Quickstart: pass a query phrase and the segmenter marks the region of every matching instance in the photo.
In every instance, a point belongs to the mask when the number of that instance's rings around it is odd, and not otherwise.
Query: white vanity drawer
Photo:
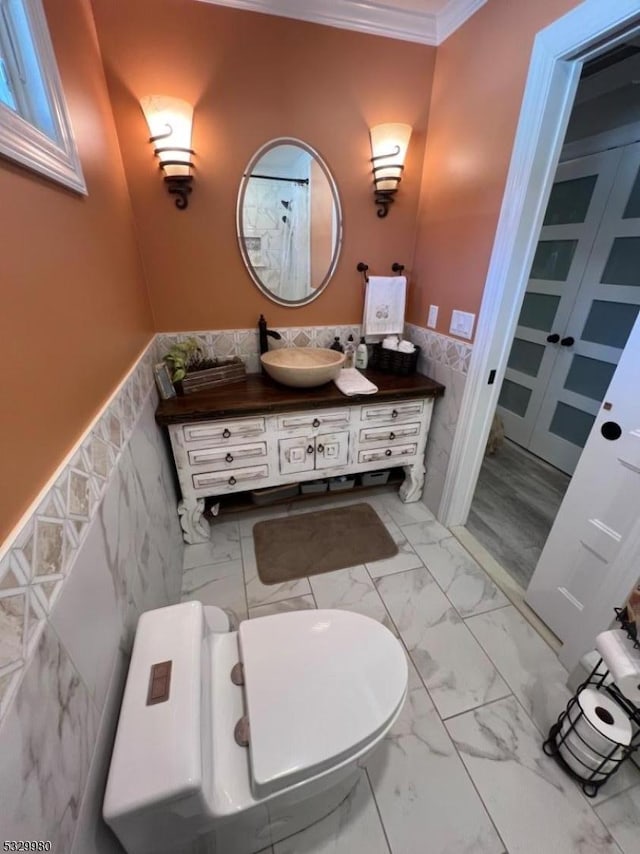
[[[265,442],[236,445],[223,444],[212,448],[205,448],[187,451],[190,465],[195,467],[205,465],[210,469],[220,470],[249,464],[254,460],[267,457],[267,446]]]
[[[360,444],[375,444],[394,442],[402,442],[420,435],[421,427],[421,423],[401,423],[399,424],[391,424],[390,426],[362,428],[359,433],[359,438]]]
[[[331,411],[312,411],[295,413],[282,415],[278,417],[278,430],[286,430],[300,428],[340,427],[347,426],[350,422],[350,409],[346,406],[345,408]]]
[[[367,450],[361,450],[358,454],[358,463],[385,462],[390,463],[397,459],[416,456],[417,450],[417,444],[407,444],[403,445],[395,445],[392,447],[383,447]]]
[[[392,423],[398,421],[417,418],[422,415],[424,408],[424,400],[411,401],[390,403],[389,404],[367,405],[361,407],[361,418],[362,422],[378,423],[383,421]]]
[[[190,443],[206,440],[216,442],[225,442],[257,436],[265,433],[265,418],[234,419],[227,421],[216,421],[201,423],[185,424],[182,429],[185,442]]]
[[[227,491],[244,489],[255,482],[268,478],[269,472],[269,465],[259,465],[228,471],[210,472],[191,475],[195,489],[200,490],[206,489],[215,491],[220,490]]]

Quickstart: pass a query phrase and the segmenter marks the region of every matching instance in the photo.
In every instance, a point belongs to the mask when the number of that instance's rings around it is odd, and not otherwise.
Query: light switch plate
[[[430,305],[429,309],[427,322],[427,326],[431,328],[436,328],[437,324],[438,312],[438,305]]]
[[[455,335],[469,339],[471,340],[475,318],[475,314],[457,310],[453,310],[451,317],[450,332]]]

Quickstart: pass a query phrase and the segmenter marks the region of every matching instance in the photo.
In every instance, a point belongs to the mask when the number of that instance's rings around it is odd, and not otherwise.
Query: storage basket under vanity
[[[420,352],[420,347],[416,345],[413,353],[407,353],[383,348],[381,343],[372,344],[369,363],[369,367],[387,373],[399,375],[411,375],[416,373]]]

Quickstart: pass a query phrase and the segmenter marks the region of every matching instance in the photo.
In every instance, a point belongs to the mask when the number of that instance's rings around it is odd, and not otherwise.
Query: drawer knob
[[[316,428],[320,426],[320,421],[316,418],[315,417],[311,425],[315,428]]]
[[[312,454],[314,450],[314,446],[311,444],[310,443],[307,447],[307,454]]]
[[[228,484],[232,486],[236,484],[237,482],[235,477],[233,476],[231,476],[228,481]]]
[[[396,409],[393,409],[391,415],[392,418],[397,418],[399,413],[398,412]]]
[[[393,432],[392,431],[389,435],[389,439],[392,440],[394,440],[396,437],[395,433]]]
[[[318,444],[317,447],[317,452],[321,454],[324,452],[324,445],[322,444]]]
[[[390,455],[391,457],[392,453],[391,449],[387,449],[385,452],[385,456],[389,457]]]
[[[232,454],[228,452],[225,458],[226,462],[229,463],[233,462],[234,458]]]
[[[227,428],[225,428],[222,434],[223,438],[229,438],[231,435],[231,433],[229,429]]]

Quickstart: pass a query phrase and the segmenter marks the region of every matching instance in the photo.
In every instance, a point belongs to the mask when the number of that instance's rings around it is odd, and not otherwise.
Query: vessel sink
[[[297,348],[282,348],[269,351],[261,355],[261,361],[267,374],[273,379],[286,386],[300,388],[308,388],[322,385],[336,378],[345,361],[345,355],[334,350],[318,348],[301,347]]]

